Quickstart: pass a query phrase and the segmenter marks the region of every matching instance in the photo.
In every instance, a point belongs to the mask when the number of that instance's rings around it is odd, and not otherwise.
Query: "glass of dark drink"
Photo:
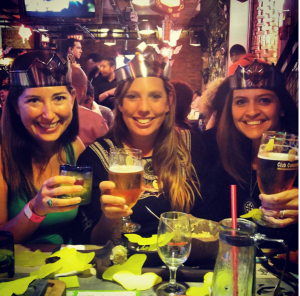
[[[111,195],[122,197],[126,200],[126,205],[131,209],[137,202],[139,197],[142,190],[143,178],[143,174],[142,151],[138,149],[121,148],[123,149],[112,150],[109,154],[109,181],[115,182],[115,188],[111,190]],[[141,226],[139,224],[132,222],[129,216],[122,218],[120,226],[119,231],[123,233],[130,233],[135,232],[139,230]]]
[[[282,132],[270,131],[263,133],[259,150],[258,155],[257,178],[259,188],[262,194],[274,194],[291,189],[297,175],[298,169],[298,136],[290,133]],[[277,226],[265,220],[262,214],[261,219],[255,219],[257,223],[264,226],[277,228]]]

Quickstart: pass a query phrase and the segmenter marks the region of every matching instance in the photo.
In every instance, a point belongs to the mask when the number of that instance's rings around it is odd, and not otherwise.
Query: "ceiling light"
[[[156,35],[156,33],[155,33],[151,35],[147,38],[147,45],[154,46],[159,44],[159,40]]]
[[[150,0],[132,0],[132,3],[139,6],[149,6],[150,4]]]
[[[201,44],[198,36],[194,35],[195,36],[191,37],[190,41],[190,45],[193,46],[201,46]]]
[[[107,28],[101,28],[99,31],[102,33],[106,33],[110,30]]]
[[[116,40],[114,39],[105,39],[104,42],[105,45],[110,46],[116,45]]]
[[[140,34],[145,34],[145,35],[149,34],[153,34],[154,33],[154,29],[152,24],[147,20],[143,21],[139,24],[139,30]]]

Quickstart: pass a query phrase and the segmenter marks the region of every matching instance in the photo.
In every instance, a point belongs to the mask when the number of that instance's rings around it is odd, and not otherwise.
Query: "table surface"
[[[92,267],[90,271],[78,276],[79,280],[80,288],[71,288],[67,290],[124,290],[123,287],[116,283],[99,279],[96,276],[96,270]],[[256,291],[260,290],[264,287],[272,287],[268,289],[264,289],[263,293],[256,295],[273,295],[274,288],[278,281],[278,279],[268,272],[258,263],[256,266]],[[15,256],[17,256],[26,250],[34,251],[37,249],[50,254],[58,246],[52,245],[26,246],[19,245],[15,245]],[[24,267],[15,265],[15,278],[18,278],[28,276],[31,272],[35,270],[39,270],[40,266],[38,267]],[[156,295],[155,291],[158,285],[146,291],[141,291],[141,296],[154,296]],[[282,282],[280,286],[284,292],[294,291],[290,286],[283,282]],[[204,284],[200,282],[186,282],[187,287],[193,286],[198,288]],[[86,250],[94,250],[99,249],[102,247],[90,245],[88,246],[84,246]],[[287,295],[291,295],[290,293]]]

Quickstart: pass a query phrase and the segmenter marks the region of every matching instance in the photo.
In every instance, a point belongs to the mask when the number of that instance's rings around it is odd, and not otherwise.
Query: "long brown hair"
[[[225,104],[218,127],[217,136],[217,140],[224,169],[233,177],[234,177],[241,186],[249,181],[248,177],[251,169],[252,153],[252,141],[239,131],[237,129],[233,121],[232,112],[233,91],[230,91],[226,98]],[[280,125],[283,130],[291,133],[298,134],[298,109],[292,98],[287,90],[283,88],[278,89],[276,88],[271,90],[274,91],[280,102],[281,111],[283,112],[283,116],[280,117]]]
[[[184,142],[179,130],[175,128],[175,105],[176,97],[174,88],[170,82],[163,80],[169,103],[170,109],[166,115],[163,124],[162,124],[153,148],[153,153],[152,157],[153,169],[158,178],[159,190],[168,193],[172,209],[176,210],[189,212],[193,207],[195,199],[194,190],[199,194],[199,182],[196,173],[193,169],[191,161],[191,156]],[[115,108],[115,118],[114,123],[109,135],[113,137],[119,147],[123,146],[124,141],[131,143],[128,129],[118,108]],[[115,92],[117,104],[122,105],[124,97],[133,81],[128,81],[119,84]],[[172,102],[169,98],[173,96]]]

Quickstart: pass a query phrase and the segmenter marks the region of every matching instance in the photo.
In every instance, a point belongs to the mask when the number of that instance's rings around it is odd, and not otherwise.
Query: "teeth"
[[[145,124],[151,121],[151,119],[137,119],[138,122],[144,124]]]
[[[248,125],[257,125],[261,123],[261,121],[253,121],[249,122],[249,121],[245,123]]]
[[[45,124],[39,123],[40,126],[46,129],[50,129],[56,127],[58,123],[49,124]]]

